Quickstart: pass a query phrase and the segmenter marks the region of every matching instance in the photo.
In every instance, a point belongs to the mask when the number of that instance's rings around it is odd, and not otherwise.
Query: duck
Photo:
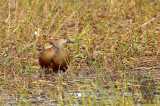
[[[67,66],[70,62],[70,55],[63,47],[64,44],[67,43],[74,43],[74,42],[69,40],[67,37],[62,37],[64,38],[59,39],[58,44],[59,48],[55,46],[52,42],[49,41],[45,42],[43,46],[44,50],[40,55],[39,58],[39,63],[41,67],[41,68],[45,68],[45,74],[49,74],[50,73],[49,68],[52,68],[53,70],[53,72],[58,73],[59,70],[62,70],[64,73],[68,68]]]
[[[45,68],[45,74],[51,73],[49,71],[50,66],[51,68],[52,60],[54,55],[58,53],[56,52],[60,49],[56,47],[53,43],[53,42],[48,41],[46,42],[45,42],[43,46],[44,50],[40,55],[39,58],[39,63],[41,67],[41,68]]]
[[[53,57],[51,66],[54,72],[57,73],[58,73],[59,70],[62,70],[64,72],[68,69],[67,65],[68,66],[70,62],[70,55],[68,51],[63,48],[64,44],[69,43],[74,43],[74,42],[70,40],[66,37],[62,37],[64,38],[59,39],[58,43],[59,49],[55,55]]]

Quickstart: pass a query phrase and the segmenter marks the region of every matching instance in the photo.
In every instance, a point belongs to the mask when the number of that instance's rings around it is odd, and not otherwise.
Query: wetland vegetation
[[[160,103],[159,91],[160,91],[160,42],[160,0],[1,0],[0,3],[0,70],[0,105],[77,105],[75,106],[84,105],[124,105],[147,104],[151,103],[156,104]],[[40,54],[43,50],[43,44],[47,41],[52,41],[57,46],[58,39],[64,36],[66,36],[76,43],[64,47],[69,50],[71,55],[71,61],[66,72],[58,75],[51,75],[45,76],[44,69],[41,69],[38,60]]]

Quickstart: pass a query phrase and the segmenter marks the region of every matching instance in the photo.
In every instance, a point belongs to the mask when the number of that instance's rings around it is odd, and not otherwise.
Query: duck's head
[[[63,44],[68,43],[74,43],[74,42],[69,40],[67,37],[64,37],[58,40],[60,41],[58,42],[60,50],[61,49],[63,49]]]
[[[43,47],[45,51],[46,50],[49,48],[53,47],[54,45],[52,42],[48,41],[46,42],[45,42]]]

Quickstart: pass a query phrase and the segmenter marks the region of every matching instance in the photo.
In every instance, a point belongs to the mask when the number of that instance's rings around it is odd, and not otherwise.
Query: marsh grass
[[[0,44],[0,104],[3,105],[33,105],[31,104],[44,105],[86,105],[129,105],[151,103],[159,104],[159,82],[160,60],[159,56],[160,48],[160,39],[159,35],[160,29],[160,4],[158,0],[70,0],[72,1],[64,0],[7,0],[0,0]],[[66,36],[75,42],[75,44],[67,46],[71,53],[72,60],[66,73],[56,76],[52,75],[45,77],[43,68],[42,70],[38,63],[38,56],[43,50],[42,44],[46,41],[53,41],[56,45],[58,40],[61,36]],[[145,99],[142,92],[139,87],[143,87],[142,82],[152,78],[156,86],[155,98]],[[149,88],[148,84],[143,86]]]

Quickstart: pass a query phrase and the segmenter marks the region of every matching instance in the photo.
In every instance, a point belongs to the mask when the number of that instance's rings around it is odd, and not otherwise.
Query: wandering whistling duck
[[[53,71],[53,72],[57,73],[59,69],[60,71],[61,69],[64,73],[65,72],[70,61],[69,57],[69,53],[65,50],[63,48],[63,44],[68,43],[75,43],[71,41],[68,38],[64,37],[60,39],[58,43],[59,47],[58,49],[52,42],[46,42],[44,45],[44,49],[45,51],[41,53],[39,59],[39,63],[41,67],[41,68],[45,68],[46,69],[45,72],[47,75],[49,72],[49,67],[52,67]]]
[[[49,72],[49,67],[51,67],[52,59],[55,54],[56,54],[59,49],[60,48],[58,48],[51,42],[48,41],[44,43],[44,48],[45,52],[44,50],[40,55],[39,59],[39,63],[41,67],[41,68],[45,68],[45,73],[49,73],[48,70]]]
[[[61,71],[65,72],[67,68],[68,63],[69,65],[70,59],[69,54],[65,49],[64,51],[63,44],[68,43],[75,43],[71,41],[67,38],[65,37],[64,37],[60,39],[58,43],[60,51],[59,49],[58,51],[53,57],[52,61],[52,65],[51,66],[54,72],[57,73],[58,71],[59,70],[63,70]]]

